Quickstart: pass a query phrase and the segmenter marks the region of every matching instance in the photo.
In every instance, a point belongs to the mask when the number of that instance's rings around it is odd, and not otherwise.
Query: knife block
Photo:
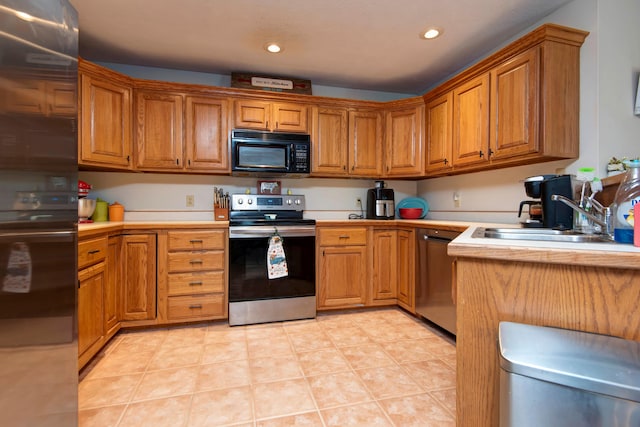
[[[219,221],[227,221],[229,218],[229,208],[223,208],[218,205],[214,205],[214,220]]]

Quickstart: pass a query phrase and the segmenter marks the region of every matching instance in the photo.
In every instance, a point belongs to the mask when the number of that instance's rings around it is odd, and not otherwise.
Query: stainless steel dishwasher
[[[461,233],[454,231],[431,229],[419,229],[417,233],[416,286],[416,313],[455,335],[456,331],[456,310],[452,294],[453,290],[452,278],[453,258],[447,255],[447,244]]]

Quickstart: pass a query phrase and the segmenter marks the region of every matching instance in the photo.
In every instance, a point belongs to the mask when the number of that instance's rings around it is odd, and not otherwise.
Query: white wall
[[[253,178],[203,175],[186,175],[139,173],[100,172],[80,172],[79,177],[93,186],[89,198],[101,198],[111,203],[117,201],[125,206],[125,220],[213,220],[213,187],[223,188],[226,193],[243,193],[247,190],[256,195],[257,180]],[[361,214],[355,200],[361,198],[365,210],[367,189],[374,187],[374,181],[361,179],[327,179],[308,178],[304,179],[280,179],[283,193],[291,190],[293,194],[302,194],[306,196],[307,204],[304,217],[318,219],[347,219],[351,213]],[[416,194],[418,184],[414,181],[386,181],[387,187],[394,189],[396,202]],[[186,195],[194,195],[194,208],[186,208]]]
[[[531,27],[523,34],[544,23],[551,22],[585,30],[591,32],[581,49],[580,136],[580,158],[574,161],[561,161],[458,176],[425,180],[418,184],[418,195],[429,201],[432,208],[428,218],[510,222],[518,223],[517,211],[520,201],[526,198],[521,181],[528,176],[549,173],[575,173],[581,167],[595,167],[600,177],[606,177],[606,164],[611,156],[622,157],[634,157],[640,155],[638,144],[640,136],[640,118],[633,116],[633,78],[640,69],[640,50],[637,45],[640,35],[637,19],[640,14],[640,3],[636,0],[611,1],[603,0],[575,0]],[[459,208],[454,207],[453,191],[460,191],[462,201]]]

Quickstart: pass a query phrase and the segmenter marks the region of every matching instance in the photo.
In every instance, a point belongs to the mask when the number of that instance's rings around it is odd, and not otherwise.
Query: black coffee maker
[[[395,213],[394,190],[385,187],[384,181],[375,181],[375,188],[369,189],[367,193],[367,204],[366,219],[394,219]]]
[[[544,227],[549,228],[566,230],[573,228],[573,223],[574,213],[572,208],[559,201],[550,200],[552,195],[560,195],[573,200],[573,189],[571,175],[559,175],[544,180],[541,184],[542,218]]]
[[[568,206],[561,202],[551,200],[551,196],[555,194],[564,196],[573,200],[573,189],[571,175],[541,175],[531,177],[525,179],[524,183],[527,196],[531,197],[534,200],[526,200],[521,202],[518,215],[520,218],[524,206],[529,205],[529,218],[522,222],[523,227],[537,227],[559,229],[571,229],[573,226],[573,210]]]

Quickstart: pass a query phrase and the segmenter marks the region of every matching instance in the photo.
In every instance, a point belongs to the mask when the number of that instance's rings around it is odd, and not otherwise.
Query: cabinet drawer
[[[207,293],[224,292],[225,276],[223,271],[208,271],[197,273],[176,273],[168,275],[168,293],[170,296],[179,295],[186,295]]]
[[[168,298],[168,317],[170,320],[218,316],[224,316],[225,312],[224,296],[220,294],[213,295],[193,296],[177,296]]]
[[[210,231],[206,232],[200,231],[170,231],[167,233],[168,237],[168,247],[169,251],[186,250],[219,249],[224,249],[226,242],[226,232],[222,230],[218,231]]]
[[[317,228],[317,238],[320,246],[335,246],[358,245],[365,245],[367,237],[367,229],[363,227],[359,228]]]
[[[220,250],[221,251],[205,251],[168,253],[168,272],[184,272],[195,271],[216,270],[220,270],[224,269],[225,258],[224,251]]]
[[[106,257],[108,245],[108,241],[106,237],[103,237],[94,239],[82,241],[78,243],[78,269],[80,269],[104,260]]]

